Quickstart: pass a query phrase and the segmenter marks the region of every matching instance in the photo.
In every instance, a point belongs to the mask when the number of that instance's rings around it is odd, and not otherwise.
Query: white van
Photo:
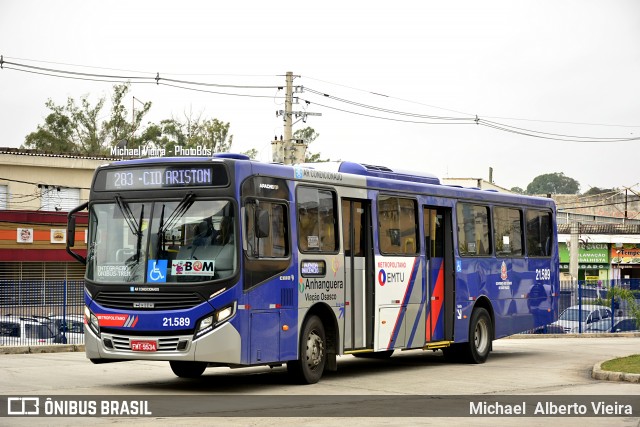
[[[49,325],[34,318],[6,315],[0,317],[0,345],[17,346],[21,346],[44,345],[53,344],[55,339],[55,335]]]

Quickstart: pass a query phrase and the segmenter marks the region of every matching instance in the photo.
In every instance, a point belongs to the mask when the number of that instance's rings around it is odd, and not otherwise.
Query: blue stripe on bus
[[[412,292],[415,282],[416,275],[417,271],[417,267],[419,264],[419,257],[414,258],[414,259],[414,264],[412,270],[411,277],[406,289],[394,327],[394,329],[388,344],[387,349],[392,349],[392,343],[395,343],[399,332],[400,326],[403,322],[406,310],[402,308],[406,308],[407,302]]]
[[[412,328],[409,337],[407,341],[407,347],[416,347],[412,343],[416,333],[419,325],[421,321],[421,316],[426,304],[426,298],[427,292],[425,286],[429,277],[427,268],[429,268],[429,263],[425,263],[425,267],[427,267],[423,270],[422,289],[422,294],[420,303],[418,311]],[[423,342],[418,345],[423,346]]]

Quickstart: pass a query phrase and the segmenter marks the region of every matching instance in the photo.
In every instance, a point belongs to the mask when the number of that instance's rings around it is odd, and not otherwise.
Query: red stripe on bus
[[[437,323],[442,309],[444,289],[444,263],[442,263],[439,270],[429,308],[426,319],[426,326],[425,330],[426,334],[426,341],[430,342],[434,334]],[[434,317],[434,321],[431,322],[432,317]]]

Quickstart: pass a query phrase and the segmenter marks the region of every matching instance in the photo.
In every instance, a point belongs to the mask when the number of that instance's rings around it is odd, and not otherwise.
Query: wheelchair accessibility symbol
[[[147,271],[147,282],[155,282],[157,283],[162,282],[166,282],[167,260],[148,260]]]

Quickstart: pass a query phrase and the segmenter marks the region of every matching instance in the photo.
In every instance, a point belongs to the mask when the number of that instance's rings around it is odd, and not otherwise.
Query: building
[[[89,195],[89,188],[94,171],[100,164],[104,164],[109,159],[45,154],[40,154],[30,150],[0,148],[0,288],[0,303],[25,298],[15,283],[29,283],[30,290],[42,288],[44,297],[45,284],[67,280],[82,280],[85,267],[66,253],[66,234],[67,212],[86,201]],[[80,218],[76,237],[78,252],[86,254],[86,215]]]

